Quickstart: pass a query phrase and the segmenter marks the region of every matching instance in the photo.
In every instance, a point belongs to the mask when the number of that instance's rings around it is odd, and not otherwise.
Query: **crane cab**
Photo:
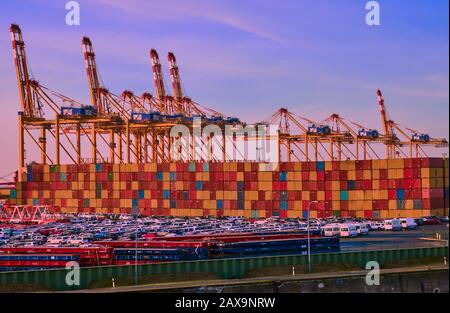
[[[159,112],[155,111],[155,112],[146,113],[136,112],[132,112],[131,115],[131,120],[134,121],[138,122],[143,121],[157,121],[161,120],[161,115]]]
[[[318,126],[314,124],[312,124],[312,125],[308,127],[308,132],[309,134],[320,135],[328,135],[331,133],[331,129],[330,128],[328,125],[320,125]]]
[[[62,116],[71,117],[83,117],[96,116],[96,111],[94,107],[92,106],[84,106],[82,107],[61,107],[61,111],[60,111]]]
[[[415,133],[414,135],[413,133],[411,140],[417,142],[429,142],[430,140],[430,136],[427,134],[423,134]]]
[[[365,129],[363,128],[358,131],[358,137],[363,138],[371,138],[369,139],[378,138],[379,136],[379,134],[377,130],[373,129]]]

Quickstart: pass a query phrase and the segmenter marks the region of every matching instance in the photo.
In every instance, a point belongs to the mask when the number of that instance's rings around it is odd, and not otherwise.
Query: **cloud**
[[[113,7],[113,8],[136,15],[141,15],[165,21],[180,21],[180,19],[201,19],[224,25],[258,37],[267,40],[280,44],[288,43],[271,32],[264,31],[262,25],[254,25],[249,21],[248,17],[242,18],[237,17],[236,12],[231,13],[225,8],[221,8],[212,6],[210,1],[190,1],[178,2],[156,1],[152,1],[151,4],[138,1],[100,0],[95,0],[96,2]]]

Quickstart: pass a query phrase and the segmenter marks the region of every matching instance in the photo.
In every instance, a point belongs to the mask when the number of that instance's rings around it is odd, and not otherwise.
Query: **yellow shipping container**
[[[360,210],[356,211],[356,217],[359,218],[364,218],[364,211],[363,211]]]
[[[310,218],[317,218],[317,211],[310,211]]]
[[[369,180],[372,179],[372,171],[370,170],[363,170],[363,179]]]
[[[333,200],[332,203],[332,210],[340,210],[340,201],[336,200]]]
[[[317,179],[317,172],[315,171],[311,171],[310,173],[309,180],[312,181],[316,181]]]
[[[297,172],[301,172],[301,162],[295,162],[294,165],[294,171]]]
[[[356,162],[353,160],[352,160],[345,161],[349,164],[347,166],[348,170],[356,170]]]
[[[404,177],[404,169],[397,169],[396,172],[397,172],[396,174],[396,178],[399,179],[403,179]]]
[[[340,191],[332,191],[332,199],[335,200],[340,200]]]
[[[409,210],[413,210],[414,208],[414,201],[410,199],[406,199],[408,200],[405,200],[405,209]]]
[[[244,173],[242,172],[237,172],[237,181],[243,181],[244,179]],[[210,173],[206,173],[204,174],[208,174]],[[208,179],[209,181],[209,176]]]
[[[158,203],[157,199],[152,199],[151,202],[151,208],[157,208],[158,207]]]
[[[309,201],[310,199],[310,195],[309,191],[302,191],[302,200],[306,200]]]
[[[261,180],[258,184],[260,190],[264,191],[268,191],[272,190],[272,182],[262,181]]]
[[[393,168],[389,168],[388,171],[388,179],[397,179],[397,170]]]
[[[272,173],[270,172],[258,172],[258,180],[261,182],[271,182],[272,180]]]
[[[332,190],[335,191],[340,191],[340,182],[338,181],[332,181]]]
[[[295,172],[287,172],[286,178],[287,178],[288,183],[294,181],[295,179]]]
[[[364,200],[363,203],[363,209],[366,210],[372,210],[373,208],[373,201],[371,200]]]
[[[292,181],[288,181],[287,184],[287,190],[290,191],[295,191],[296,189],[296,182]]]
[[[133,181],[132,180],[131,185],[132,190],[138,190],[138,181]],[[165,189],[169,189],[169,188],[163,185],[164,190]],[[164,182],[163,183],[164,185]]]
[[[351,170],[353,171],[348,171],[348,179],[351,180],[356,180],[356,171]]]
[[[273,200],[273,195],[272,191],[266,191],[265,194],[265,200]]]
[[[325,171],[331,171],[332,169],[332,161],[325,161]]]
[[[302,208],[302,201],[294,201],[294,210],[301,210]]]
[[[325,200],[325,191],[317,191],[317,200],[321,201]]]
[[[364,192],[363,190],[364,196],[364,200],[372,200],[373,198],[373,191],[371,190],[365,190]]]
[[[389,211],[387,210],[383,210],[379,211],[380,213],[380,217],[381,219],[385,219],[389,218]]]
[[[391,210],[395,210],[397,208],[397,204],[396,200],[388,200],[388,209]]]
[[[166,190],[170,189],[170,182],[168,181],[164,181],[162,182],[163,188],[163,189],[167,189]],[[136,186],[135,188],[132,184],[132,189],[135,190],[139,189],[138,188],[138,187],[137,183],[139,182],[136,182]],[[133,181],[132,183],[134,183]]]
[[[373,169],[372,172],[372,178],[373,180],[377,180],[380,179],[380,171],[377,169]]]
[[[302,180],[302,176],[301,172],[294,172],[294,179],[297,181],[301,182]]]

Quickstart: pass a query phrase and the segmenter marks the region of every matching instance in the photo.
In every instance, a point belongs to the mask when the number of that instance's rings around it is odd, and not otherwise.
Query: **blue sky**
[[[34,76],[44,85],[88,104],[89,98],[81,47],[81,39],[84,34],[92,39],[102,79],[105,85],[116,94],[128,88],[138,94],[146,90],[154,93],[148,54],[150,48],[156,48],[160,55],[167,84],[169,79],[166,57],[168,51],[174,51],[179,64],[185,92],[198,102],[250,122],[262,120],[281,107],[316,120],[321,120],[334,113],[374,128],[382,129],[374,91],[379,87],[383,92],[389,114],[397,123],[428,132],[436,137],[448,137],[449,81],[448,0],[380,0],[381,14],[381,26],[370,27],[365,24],[365,1],[355,0],[342,1],[332,0],[248,0],[232,1],[206,0],[160,1],[80,0],[81,26],[66,26],[65,21],[65,1],[45,0],[4,1],[0,6],[0,91],[4,109],[0,121],[4,127],[0,134],[1,147],[12,147],[0,155],[0,176],[16,168],[17,113],[19,102],[8,29],[10,23],[15,22],[21,26],[26,44],[27,54]]]

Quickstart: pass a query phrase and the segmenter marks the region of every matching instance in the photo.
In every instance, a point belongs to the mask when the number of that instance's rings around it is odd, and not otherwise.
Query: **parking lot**
[[[448,224],[443,224],[441,225],[434,225],[418,226],[415,230],[399,231],[371,231],[368,235],[351,238],[341,238],[341,251],[375,250],[384,249],[409,248],[422,247],[432,247],[448,245],[448,241],[449,231]],[[440,234],[442,240],[436,240],[436,234]]]

